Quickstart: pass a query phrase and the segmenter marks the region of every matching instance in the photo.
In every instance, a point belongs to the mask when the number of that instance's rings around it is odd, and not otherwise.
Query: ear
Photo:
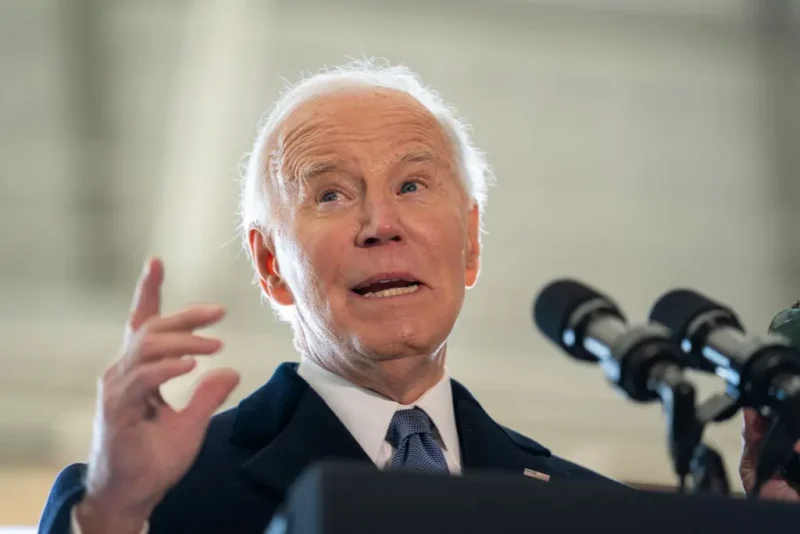
[[[473,287],[477,280],[480,269],[480,254],[481,250],[480,235],[480,212],[477,204],[473,204],[468,214],[467,243],[465,254],[465,285],[469,288]]]
[[[259,284],[266,295],[271,299],[279,304],[286,306],[294,304],[294,299],[290,289],[281,275],[273,240],[259,229],[251,228],[248,233],[248,242],[250,250],[259,278]]]

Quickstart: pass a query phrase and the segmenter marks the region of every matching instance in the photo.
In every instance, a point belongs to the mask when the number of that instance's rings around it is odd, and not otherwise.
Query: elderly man
[[[175,411],[159,396],[159,385],[194,368],[192,356],[218,353],[222,342],[193,333],[223,319],[221,306],[196,306],[171,316],[161,316],[159,294],[165,271],[158,260],[148,261],[138,284],[121,354],[99,381],[97,416],[89,465],[69,465],[56,480],[41,521],[42,533],[261,533],[299,472],[323,457],[370,462],[381,468],[412,468],[455,473],[474,470],[495,470],[518,474],[527,468],[553,478],[615,483],[556,456],[541,445],[495,423],[463,386],[451,380],[446,373],[447,340],[462,307],[466,290],[476,282],[480,266],[480,235],[488,169],[482,154],[473,147],[464,123],[408,69],[358,63],[315,75],[289,90],[278,102],[257,137],[243,183],[242,228],[261,289],[280,316],[291,323],[301,363],[281,365],[269,381],[234,408],[212,417],[238,383],[238,374],[226,368],[212,372],[202,380],[185,410]],[[764,492],[797,500],[798,494],[777,480]],[[761,435],[758,424],[747,424],[747,452],[757,445]],[[743,462],[743,477],[749,481],[751,454]]]

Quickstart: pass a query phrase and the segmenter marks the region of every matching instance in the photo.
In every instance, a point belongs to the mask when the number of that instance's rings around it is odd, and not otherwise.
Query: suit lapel
[[[537,443],[526,439],[526,446],[522,446],[511,436],[514,434],[502,427],[491,418],[469,392],[469,391],[456,381],[452,381],[454,408],[461,450],[462,466],[465,473],[476,471],[503,471],[523,475],[526,468],[547,475],[552,475],[549,459],[550,451]]]
[[[243,474],[266,489],[282,497],[301,472],[314,463],[324,460],[353,461],[373,465],[364,451],[319,395],[296,373],[297,363],[284,363],[278,367],[269,382],[240,403],[231,433],[231,440],[234,445],[254,451],[241,466]],[[502,427],[491,419],[465,387],[455,381],[451,381],[455,416],[461,451],[462,468],[465,473],[480,471],[503,471],[521,475],[526,468],[548,476],[553,475],[549,450]]]
[[[238,445],[257,448],[257,452],[240,467],[249,478],[282,497],[300,473],[312,464],[325,459],[350,460],[372,464],[367,455],[344,426],[316,392],[296,373],[297,364],[281,364],[267,384],[242,402],[232,432],[232,441]]]

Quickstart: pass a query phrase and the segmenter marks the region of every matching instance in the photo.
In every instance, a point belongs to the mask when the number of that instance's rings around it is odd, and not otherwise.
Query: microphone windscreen
[[[542,289],[534,301],[533,312],[534,321],[537,326],[546,337],[558,345],[562,345],[562,335],[571,315],[581,304],[597,298],[601,298],[607,301],[616,309],[608,298],[591,288],[577,281],[569,279],[562,279],[551,283]]]
[[[769,333],[775,333],[785,336],[789,341],[791,346],[800,351],[800,302],[798,302],[790,308],[783,310],[774,317],[769,328]]]
[[[684,339],[691,323],[701,314],[714,310],[727,312],[729,325],[742,329],[741,325],[732,310],[692,290],[684,289],[678,289],[669,292],[662,296],[654,305],[649,315],[649,321],[659,323],[667,327],[672,333],[674,339]]]

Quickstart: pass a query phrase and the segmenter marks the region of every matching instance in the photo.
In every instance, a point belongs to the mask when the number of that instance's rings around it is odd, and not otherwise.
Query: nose
[[[391,198],[367,198],[364,202],[362,224],[356,239],[357,246],[367,248],[385,245],[390,243],[403,241],[401,225],[397,205]]]

